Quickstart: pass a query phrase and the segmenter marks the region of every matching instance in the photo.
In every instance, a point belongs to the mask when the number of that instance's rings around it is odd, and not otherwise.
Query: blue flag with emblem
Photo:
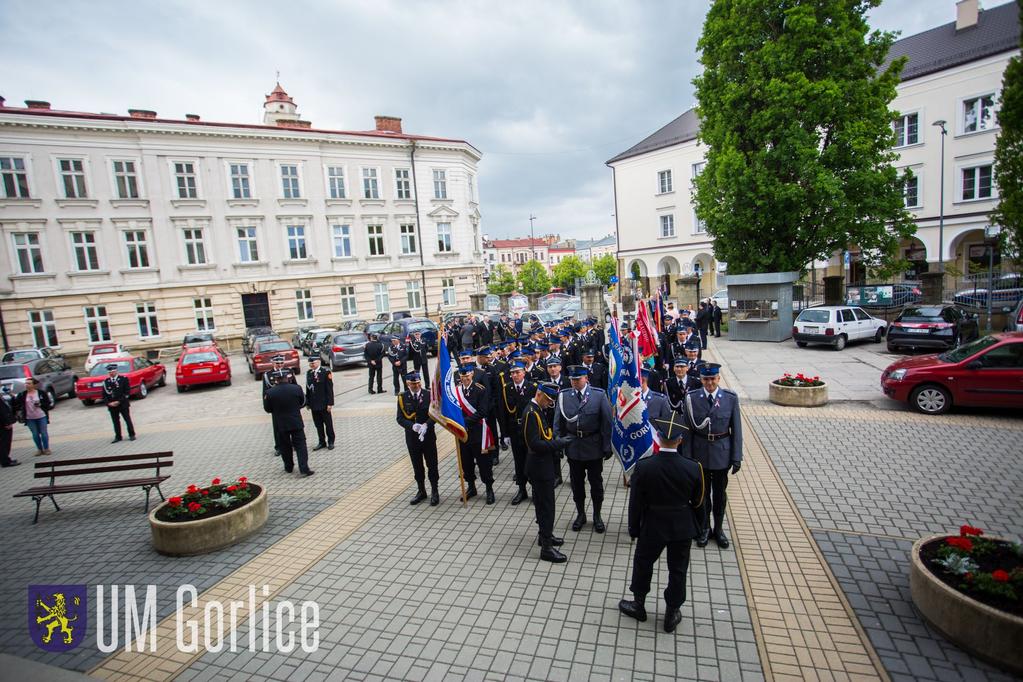
[[[629,473],[640,459],[652,453],[654,444],[653,431],[648,419],[646,403],[641,396],[640,370],[635,337],[630,337],[623,345],[616,330],[611,333],[611,354],[617,364],[615,377],[611,385],[615,401],[612,428],[612,449],[619,459],[625,472]],[[613,389],[617,382],[617,392]]]
[[[609,396],[614,397],[621,381],[622,351],[622,343],[619,330],[620,328],[617,318],[612,318],[610,325],[608,326],[607,333],[609,352],[609,366],[610,381],[608,391]]]
[[[446,343],[446,335],[442,335],[439,342],[438,359],[433,382],[431,386],[431,404],[429,410],[430,417],[462,442],[466,442],[467,436],[463,412],[457,397],[456,388],[458,384],[457,367],[453,365]]]

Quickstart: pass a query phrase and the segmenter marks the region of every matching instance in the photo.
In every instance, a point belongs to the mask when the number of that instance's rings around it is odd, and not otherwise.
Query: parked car
[[[352,326],[360,320],[351,320],[345,320],[340,323],[337,328],[338,332],[343,332],[351,330]]]
[[[106,364],[115,358],[122,358],[129,357],[130,353],[125,347],[118,343],[100,343],[92,346],[86,359],[84,365],[86,372],[90,371],[97,365],[101,363]]]
[[[216,345],[188,347],[178,359],[175,371],[176,386],[179,393],[184,392],[193,386],[219,383],[228,387],[231,383],[231,370],[229,360]]]
[[[1012,331],[1023,332],[1023,301],[1022,299],[1008,318],[1006,331]]]
[[[351,327],[351,331],[358,331],[364,333],[368,339],[370,334],[380,334],[384,328],[389,323],[382,321],[360,321]]]
[[[320,328],[314,324],[313,326],[301,326],[297,328],[291,338],[292,343],[296,348],[301,347],[303,341],[308,332]]]
[[[456,318],[460,320],[466,317],[471,314],[471,311],[464,310],[460,311],[453,311],[444,313],[442,317],[442,324],[446,324],[450,321]]]
[[[992,334],[936,355],[932,354],[901,359],[885,369],[881,377],[881,388],[887,397],[900,401],[907,401],[914,409],[927,414],[942,414],[955,405],[1008,407],[1023,408],[1023,332],[1009,332]]]
[[[139,399],[145,399],[152,388],[166,385],[166,369],[163,364],[139,357],[114,358],[109,362],[117,362],[119,373],[129,379],[130,395]],[[107,376],[106,363],[96,366],[91,369],[88,376],[78,379],[76,385],[77,397],[86,405],[90,405],[97,401],[102,399],[102,385]]]
[[[255,352],[256,345],[262,342],[272,340],[283,340],[275,333],[272,332],[268,334],[253,336],[248,341],[248,347],[242,351],[245,358],[249,372],[254,373],[252,358]]]
[[[994,292],[991,296],[991,305],[999,310],[1004,307],[1012,307],[1023,299],[1023,273],[1007,273],[995,278],[993,287]],[[965,289],[956,293],[953,300],[956,304],[987,309],[989,292],[987,287],[979,288]]]
[[[711,299],[716,302],[723,312],[727,312],[729,304],[728,291],[727,289],[721,289],[714,293]]]
[[[217,344],[213,332],[195,332],[184,335],[182,346],[185,349],[192,347],[216,346]]]
[[[375,317],[376,321],[382,321],[387,322],[412,317],[411,311],[408,310],[380,313]]]
[[[65,395],[70,398],[75,397],[77,377],[65,358],[58,356],[52,356],[44,358],[30,359],[26,361],[9,363],[0,365],[0,385],[10,385],[12,392],[17,393],[24,389],[24,380],[33,376],[40,382],[39,390],[49,393],[55,403],[58,396]]]
[[[805,347],[810,343],[820,343],[832,345],[836,350],[843,350],[848,342],[859,340],[871,340],[877,343],[885,336],[886,321],[871,316],[861,308],[852,306],[819,306],[802,310],[797,317],[792,328],[792,335],[798,347]]]
[[[277,355],[285,356],[284,368],[289,369],[296,374],[300,371],[300,360],[299,353],[289,341],[278,337],[254,342],[249,366],[257,381],[262,379],[262,374],[273,368],[272,358]]]
[[[521,313],[520,318],[526,325],[530,325],[538,323],[542,324],[561,319],[561,317],[548,311],[536,310],[532,311],[528,310]]]
[[[363,351],[368,340],[364,333],[357,331],[348,331],[336,333],[320,346],[320,354],[321,362],[332,370],[345,366],[364,362]]]
[[[254,326],[252,327],[247,327],[244,334],[242,344],[243,353],[248,354],[251,352],[251,343],[253,338],[260,336],[278,336],[271,326]]]
[[[338,331],[335,329],[317,329],[308,337],[303,349],[306,356],[309,357],[318,356],[320,352],[320,346],[334,334]]]
[[[398,337],[403,343],[414,331],[420,331],[430,353],[436,356],[438,349],[438,341],[439,337],[437,325],[430,320],[421,318],[405,318],[388,323],[382,330],[380,340],[385,346],[389,344],[392,337]]]
[[[61,357],[60,354],[47,347],[35,348],[14,349],[3,353],[0,362],[4,364],[24,362],[37,359],[45,359],[53,357]]]
[[[887,346],[889,351],[896,351],[903,348],[931,348],[948,349],[979,338],[979,324],[976,317],[953,305],[935,305],[933,306],[911,306],[904,309],[889,326]]]

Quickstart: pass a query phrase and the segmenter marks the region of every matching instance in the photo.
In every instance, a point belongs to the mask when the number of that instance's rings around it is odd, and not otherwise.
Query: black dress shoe
[[[550,543],[552,546],[559,547],[564,545],[564,539],[553,535],[550,539]],[[538,537],[537,545],[542,547],[543,543],[542,538]]]
[[[526,500],[530,498],[529,497],[524,487],[520,487],[518,491],[512,499],[510,503],[512,506],[517,505]]]
[[[123,439],[119,437],[115,438],[111,441],[111,444],[121,442]]]
[[[21,464],[20,461],[16,460],[9,460],[11,461],[1,464],[0,465],[0,466],[5,467],[3,468],[17,466]]]
[[[424,489],[419,489],[414,497],[410,500],[409,505],[416,505],[423,501],[427,499],[427,495]]]
[[[371,395],[377,393],[372,389],[370,388],[368,391],[369,395],[370,393]]]
[[[315,472],[312,470],[308,470],[300,474],[304,477],[308,477],[314,475]]]
[[[327,445],[327,449],[329,450],[333,450],[335,447],[336,446],[332,443],[330,443]]]
[[[503,451],[508,449],[508,447],[502,438],[500,445],[500,450]]]
[[[280,449],[275,447],[274,450],[274,456],[277,457],[281,456],[281,452]]]
[[[664,627],[665,632],[669,633],[673,632],[681,621],[682,617],[679,609],[674,609],[669,611],[665,614]]]
[[[563,480],[561,476],[559,475],[555,480],[554,488],[555,487],[556,488],[562,485],[563,484]]]
[[[430,501],[430,506],[436,506],[439,504],[440,500],[438,492],[435,487],[431,492]]]
[[[567,561],[567,556],[550,546],[541,548],[540,558],[541,560],[553,563],[563,563]]]
[[[134,441],[136,440],[136,436],[134,435],[130,435],[129,438],[130,441]]]
[[[724,531],[718,531],[714,536],[716,542],[720,548],[725,549],[730,546],[730,541]]]
[[[491,505],[495,503],[496,499],[495,494],[491,486],[487,486],[486,491],[486,504]]]
[[[474,484],[470,483],[467,488],[465,495],[465,500],[471,499],[478,494],[477,490]]]
[[[709,530],[704,529],[700,531],[700,533],[696,539],[696,543],[698,547],[704,547],[708,544],[709,540]]]
[[[293,473],[294,469],[292,468],[285,468],[285,472],[291,474],[289,473]]]
[[[643,604],[632,600],[620,600],[618,607],[620,612],[641,622],[645,622],[647,619],[647,613]]]
[[[594,531],[599,534],[605,533],[606,529],[605,524],[600,516],[595,514],[593,524]]]
[[[326,444],[322,443],[319,443],[311,449],[314,451],[316,451],[327,448]]]
[[[587,520],[585,514],[578,514],[576,518],[573,522],[571,527],[574,532],[579,532],[585,524]]]

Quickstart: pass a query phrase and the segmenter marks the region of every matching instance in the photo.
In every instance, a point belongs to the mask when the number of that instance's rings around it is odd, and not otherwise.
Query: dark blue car
[[[386,346],[390,344],[390,339],[396,335],[403,343],[413,332],[418,331],[422,333],[422,337],[426,342],[431,353],[436,356],[438,349],[438,326],[429,319],[419,318],[404,318],[389,323],[384,327],[380,335],[380,339]]]

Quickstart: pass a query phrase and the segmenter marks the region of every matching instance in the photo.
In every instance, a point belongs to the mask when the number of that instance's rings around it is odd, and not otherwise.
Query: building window
[[[434,195],[435,199],[447,199],[447,195],[446,170],[433,170],[433,177]]]
[[[919,118],[917,113],[914,113],[901,116],[894,121],[893,126],[895,137],[895,147],[900,147],[919,143],[919,129],[918,122]]]
[[[452,242],[452,232],[450,223],[438,223],[437,227],[438,241],[438,252],[445,253],[449,253],[453,251]]]
[[[364,199],[379,199],[379,189],[377,171],[375,168],[362,168],[363,190],[363,195]]]
[[[995,126],[994,109],[994,93],[967,99],[963,101],[962,120],[963,132],[967,133],[990,129]]]
[[[333,166],[328,168],[328,173],[329,195],[331,199],[346,199],[346,193],[344,167]]]
[[[296,302],[297,316],[298,322],[304,322],[314,320],[311,291],[307,289],[300,289],[295,292]]]
[[[204,244],[203,229],[190,228],[183,230],[187,264],[192,265],[202,265],[207,263],[207,259]]]
[[[34,345],[39,348],[46,347],[54,347],[59,345],[55,322],[52,310],[47,309],[43,310],[32,310],[28,312],[30,326],[32,333]]]
[[[469,201],[474,203],[476,202],[475,185],[475,176],[472,174],[467,174],[467,192]]]
[[[674,217],[672,214],[660,216],[660,237],[663,238],[671,237],[675,236]]]
[[[299,173],[297,165],[282,165],[280,168],[282,182],[283,198],[288,199],[296,199],[301,197],[299,181]]]
[[[85,181],[84,162],[79,159],[60,159],[59,165],[63,188],[65,198],[72,199],[86,198],[87,194]]]
[[[408,169],[395,169],[396,199],[412,199],[410,178],[410,174]]]
[[[20,274],[37,274],[45,272],[42,258],[39,234],[34,232],[26,233],[13,233],[13,241]]]
[[[305,227],[300,225],[288,225],[287,232],[289,255],[290,260],[303,260],[308,258],[305,231]]]
[[[90,343],[97,343],[110,341],[111,337],[106,308],[105,306],[90,306],[84,308],[84,316]]]
[[[665,170],[657,172],[658,182],[658,191],[662,194],[672,192],[673,190],[672,170]]]
[[[193,306],[195,314],[196,326],[196,331],[215,331],[215,324],[213,308],[211,298],[205,297],[193,299]]]
[[[962,168],[962,200],[968,200],[992,198],[992,165],[984,165],[975,167],[967,168]]]
[[[24,159],[17,157],[1,157],[0,162],[0,175],[2,182],[4,197],[9,199],[18,198],[23,199],[30,198],[29,188]]]
[[[113,169],[117,194],[117,198],[122,199],[138,199],[140,195],[138,187],[138,179],[135,161],[118,160],[113,162]]]
[[[127,254],[127,261],[129,269],[148,268],[150,264],[148,253],[147,232],[139,230],[137,231],[124,231],[124,238]]]
[[[407,303],[410,309],[415,310],[421,307],[421,283],[417,280],[411,280],[406,282]]]
[[[352,317],[358,314],[356,302],[355,290],[355,286],[341,286],[340,291],[341,313],[343,317]]]
[[[379,256],[384,255],[384,248],[383,225],[368,225],[367,229],[369,245],[369,256]]]
[[[252,226],[236,227],[236,233],[239,251],[239,262],[244,263],[253,263],[259,261],[259,257],[256,227]]]
[[[136,303],[136,313],[139,336],[142,339],[159,336],[159,329],[155,303],[148,302]]]
[[[443,305],[447,307],[456,306],[456,292],[453,278],[442,278],[442,295]]]
[[[401,224],[400,228],[401,251],[402,255],[409,255],[417,253],[416,243],[415,224]]]
[[[99,266],[98,253],[96,245],[94,232],[72,232],[71,236],[74,258],[75,267],[77,271],[92,271],[99,270]]]
[[[178,198],[181,199],[194,199],[198,197],[195,165],[191,162],[174,162],[174,172]]]
[[[389,300],[388,285],[385,283],[374,283],[374,300],[377,314],[388,312],[390,307]]]
[[[238,163],[229,164],[232,193],[233,199],[247,199],[251,198],[251,191],[249,169],[248,164]]]
[[[912,175],[903,180],[903,185],[904,207],[911,208],[920,206],[919,183],[919,177]]]
[[[332,227],[333,247],[333,254],[335,258],[348,258],[352,256],[351,239],[351,229],[349,225],[335,225]]]

